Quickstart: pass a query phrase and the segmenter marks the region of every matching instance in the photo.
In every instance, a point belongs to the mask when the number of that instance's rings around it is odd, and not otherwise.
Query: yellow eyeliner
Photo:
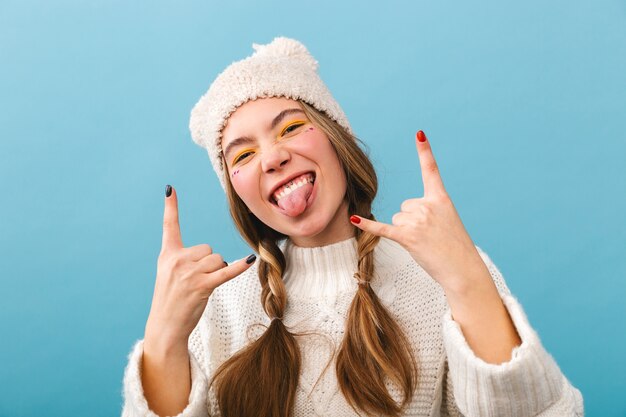
[[[280,132],[279,136],[283,136],[284,135],[286,130],[291,127],[295,125],[303,125],[309,122],[307,121],[309,120],[295,120],[290,122],[282,128],[281,132]],[[247,148],[236,154],[236,155],[233,159],[231,165],[235,165],[240,156],[248,152],[254,152],[254,148]]]
[[[296,120],[289,123],[284,127],[283,128],[280,133],[279,136],[283,136],[286,130],[290,127],[296,124],[304,124],[308,122],[305,120]]]
[[[234,165],[237,161],[239,157],[247,152],[252,152],[255,150],[251,148],[248,148],[241,151],[233,158],[232,165]]]

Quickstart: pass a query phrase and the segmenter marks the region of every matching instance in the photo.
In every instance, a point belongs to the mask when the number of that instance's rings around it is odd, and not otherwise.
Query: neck
[[[344,200],[327,226],[322,231],[315,235],[311,236],[291,236],[289,237],[292,243],[297,246],[309,248],[314,247],[324,246],[340,242],[355,236],[354,226],[350,223],[348,213],[348,203]]]

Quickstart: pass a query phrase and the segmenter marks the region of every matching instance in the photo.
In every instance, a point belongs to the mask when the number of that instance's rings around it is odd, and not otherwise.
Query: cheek
[[[330,146],[330,143],[322,131],[314,127],[309,127],[296,138],[295,143],[300,151],[305,152],[308,156],[317,157],[325,153],[324,149],[326,145]]]
[[[255,194],[254,193],[257,189],[255,186],[255,176],[244,167],[240,168],[234,169],[230,175],[230,179],[234,189],[238,196],[248,205],[250,205],[251,200]]]

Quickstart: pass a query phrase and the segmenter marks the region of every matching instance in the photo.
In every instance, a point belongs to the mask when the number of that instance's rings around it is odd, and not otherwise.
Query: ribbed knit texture
[[[375,271],[371,286],[405,331],[413,346],[418,365],[418,384],[412,401],[405,411],[405,416],[583,416],[582,396],[566,379],[551,356],[544,350],[537,335],[530,326],[520,305],[510,294],[500,272],[487,255],[477,247],[490,272],[521,338],[522,344],[514,349],[510,362],[498,365],[487,364],[472,353],[457,323],[453,321],[442,289],[411,257],[402,247],[393,241],[382,238],[375,250]],[[346,315],[357,287],[353,274],[356,270],[356,239],[350,239],[319,248],[299,248],[286,241],[280,245],[288,260],[284,277],[289,299],[283,322],[295,333],[307,334],[298,337],[303,359],[302,369],[295,406],[295,416],[356,416],[339,391],[332,357],[343,337]],[[192,376],[192,389],[188,406],[179,417],[219,415],[213,388],[207,391],[207,382],[216,368],[236,351],[261,334],[269,321],[261,307],[257,266],[253,266],[241,275],[218,288],[211,297],[204,314],[189,340]],[[155,416],[149,410],[141,388],[140,370],[142,341],[138,341],[131,352],[124,379],[125,402],[122,416]],[[400,398],[400,392],[391,385],[393,398]]]

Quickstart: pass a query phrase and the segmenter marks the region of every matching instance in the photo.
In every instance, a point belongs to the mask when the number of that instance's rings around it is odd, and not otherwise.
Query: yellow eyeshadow
[[[251,148],[247,148],[249,149],[245,149],[238,153],[233,159],[232,164],[234,165],[237,161],[240,156],[248,152],[252,152],[255,151]]]
[[[304,124],[308,122],[305,120],[296,120],[289,123],[285,126],[283,128],[280,133],[280,136],[283,136],[286,130],[290,127],[297,124]]]

